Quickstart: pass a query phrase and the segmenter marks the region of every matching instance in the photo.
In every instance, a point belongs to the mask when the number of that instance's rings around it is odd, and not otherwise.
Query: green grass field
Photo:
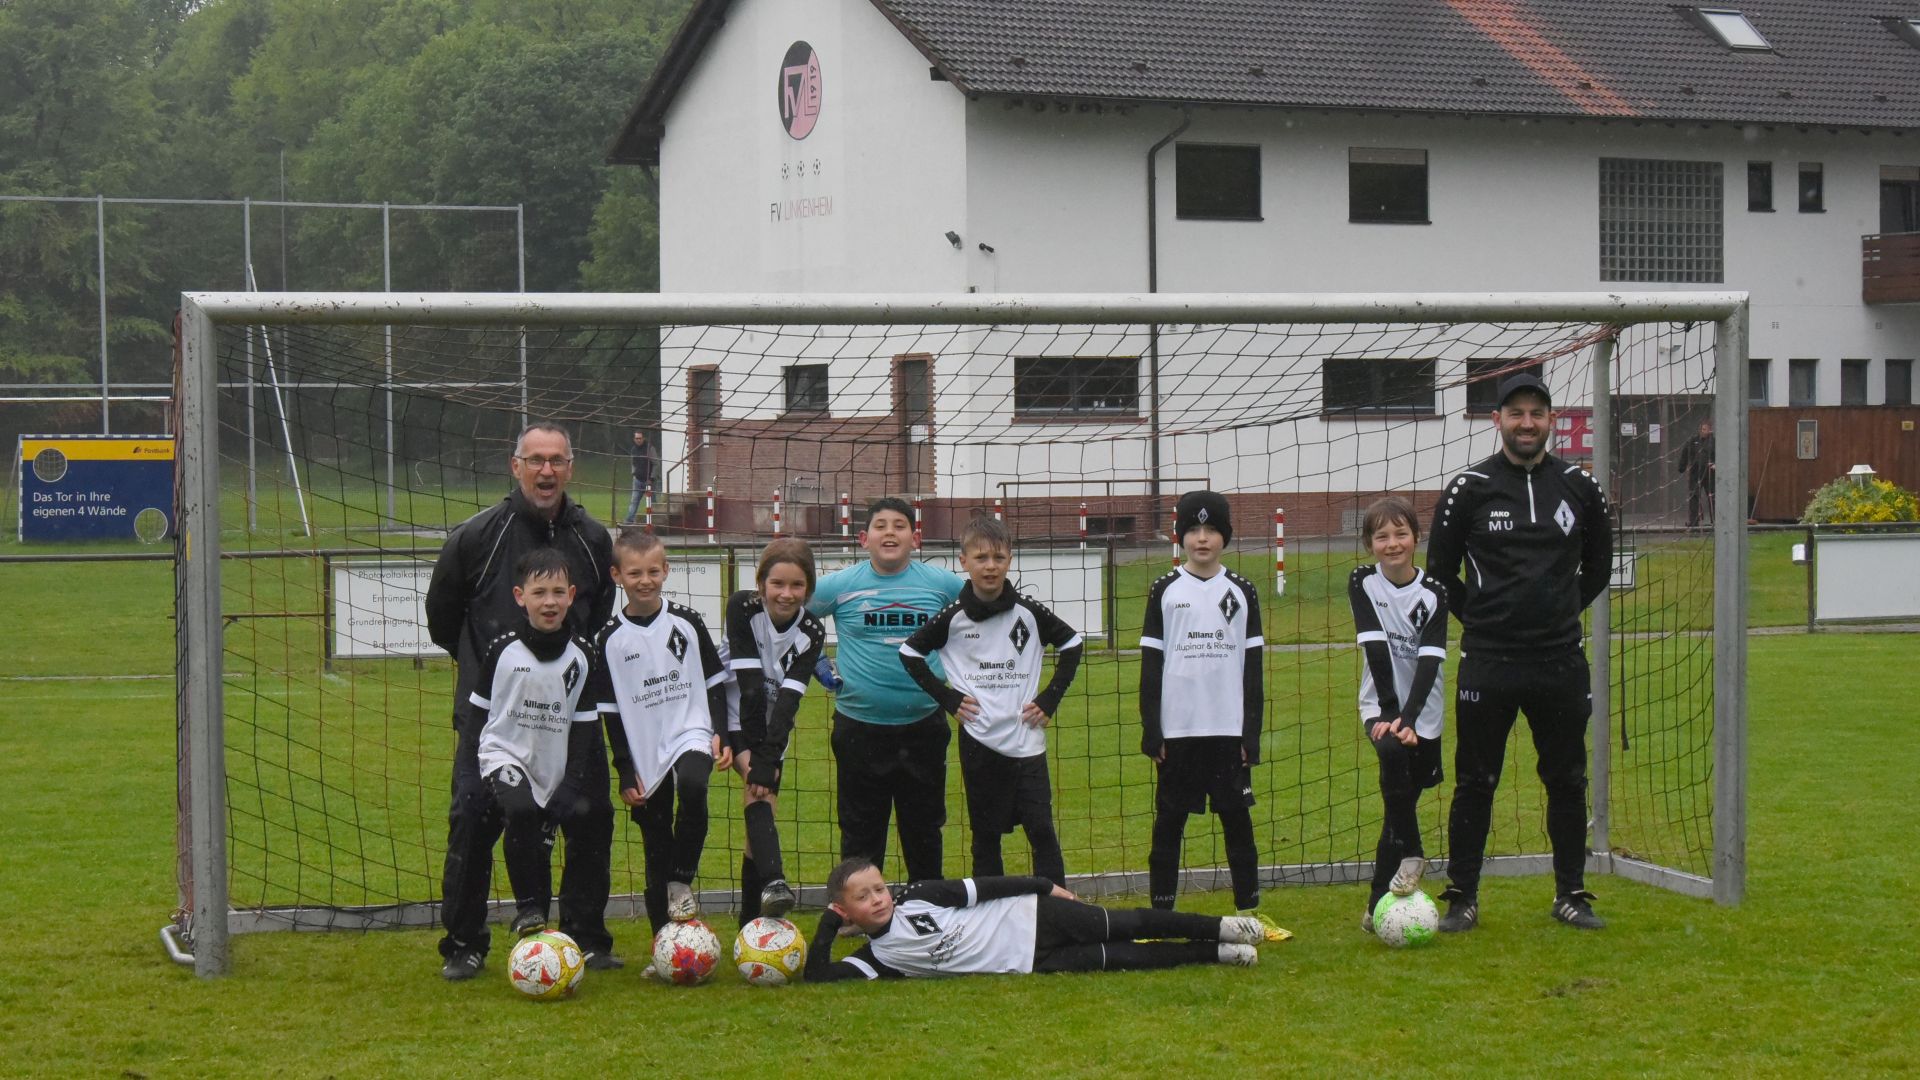
[[[1358,932],[1359,885],[1270,889],[1265,907],[1298,937],[1265,950],[1259,968],[756,991],[729,977],[695,990],[668,990],[629,971],[591,978],[577,1001],[542,1007],[519,1001],[504,985],[499,947],[479,983],[443,984],[429,931],[252,935],[236,939],[233,976],[204,983],[166,959],[156,935],[175,905],[173,684],[167,679],[116,679],[171,670],[170,577],[164,564],[0,567],[18,598],[0,636],[8,663],[1,686],[1,903],[28,940],[61,958],[17,965],[0,990],[0,1075],[219,1076],[453,1075],[528,1069],[660,1069],[687,1075],[864,1068],[1120,1075],[1210,1071],[1249,1074],[1419,1071],[1450,1075],[1904,1073],[1920,1047],[1904,1006],[1920,983],[1920,927],[1903,914],[1916,826],[1909,730],[1916,654],[1912,636],[1771,636],[1751,641],[1750,896],[1730,909],[1605,877],[1593,881],[1609,930],[1582,936],[1551,922],[1544,879],[1489,879],[1482,930],[1422,952],[1392,953]],[[371,733],[323,728],[340,739],[282,738],[245,751],[294,768],[282,796],[313,809],[312,824],[264,845],[358,844],[329,795],[412,766],[427,778],[405,786],[421,850],[388,860],[438,870],[432,846],[444,806],[430,738],[383,731],[391,759],[370,760]],[[1367,813],[1365,777],[1339,797],[1262,802],[1268,833],[1348,835]],[[1705,824],[1698,807],[1670,807],[1680,786],[1658,773],[1628,773],[1614,801],[1618,832],[1643,815]],[[389,676],[385,715],[444,708],[445,668],[430,664],[413,678]],[[246,688],[253,700],[298,704],[280,713],[329,715],[328,678]],[[1690,760],[1691,734],[1652,715],[1632,734],[1648,760]],[[1774,601],[1792,623],[1790,574],[1775,582],[1756,550],[1755,611]],[[1124,664],[1089,664],[1088,701],[1123,700]],[[1514,830],[1539,789],[1518,756],[1508,770]],[[1685,676],[1659,649],[1628,663],[1650,682]],[[1109,728],[1062,714],[1057,755]],[[1063,793],[1063,827],[1095,852],[1094,825],[1077,825]],[[621,951],[637,957],[644,929],[620,923]],[[1335,699],[1346,690],[1324,671],[1301,676]],[[1326,653],[1276,653],[1274,664],[1328,663]],[[288,846],[298,867],[325,865],[326,854]],[[715,795],[716,824],[734,819],[729,796]],[[50,597],[44,626],[19,617]],[[965,859],[955,831],[949,865]],[[1216,894],[1194,905],[1223,911]]]

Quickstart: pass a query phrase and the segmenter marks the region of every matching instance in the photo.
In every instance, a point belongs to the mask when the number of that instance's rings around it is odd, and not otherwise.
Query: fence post
[[[850,503],[849,493],[843,491],[840,496],[839,518],[840,528],[840,534],[842,538],[848,538],[851,534],[850,526],[851,522]]]
[[[1088,532],[1088,507],[1084,501],[1079,504],[1078,519],[1079,547],[1084,550],[1086,548]]]
[[[710,483],[707,488],[706,497],[707,522],[706,527],[707,541],[709,545],[717,543],[716,518],[716,507],[715,492],[713,487]]]
[[[772,515],[772,526],[773,538],[778,539],[783,535],[782,526],[782,499],[781,490],[777,488],[773,492]]]
[[[1274,512],[1277,586],[1276,595],[1283,597],[1286,585],[1285,567],[1284,508],[1276,508]]]

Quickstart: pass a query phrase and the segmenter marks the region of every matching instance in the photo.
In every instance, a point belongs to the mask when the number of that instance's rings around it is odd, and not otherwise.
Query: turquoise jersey
[[[911,562],[900,574],[880,575],[869,561],[821,577],[807,608],[818,617],[833,617],[838,641],[837,663],[845,685],[836,697],[837,710],[858,721],[888,726],[916,722],[938,707],[912,680],[901,661],[900,647],[911,634],[958,597],[963,577],[922,562]],[[928,658],[936,675],[945,678],[936,656]]]

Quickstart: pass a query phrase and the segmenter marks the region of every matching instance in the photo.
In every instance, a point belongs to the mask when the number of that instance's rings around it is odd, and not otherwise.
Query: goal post
[[[1139,888],[1151,795],[1129,683],[1143,583],[1168,568],[1167,515],[1183,487],[1215,485],[1234,501],[1236,553],[1264,573],[1270,654],[1262,849],[1267,884],[1365,880],[1378,813],[1370,769],[1354,755],[1356,655],[1341,581],[1358,559],[1357,510],[1389,491],[1420,492],[1422,520],[1447,476],[1491,451],[1480,403],[1491,378],[1525,368],[1551,374],[1601,485],[1640,493],[1614,584],[1590,609],[1593,688],[1591,869],[1733,904],[1745,889],[1746,295],[1738,292],[1641,293],[994,295],[819,295],[195,293],[182,296],[176,561],[181,910],[172,932],[203,976],[227,971],[234,928],[417,925],[433,920],[444,820],[452,679],[441,655],[382,640],[352,648],[357,573],[397,595],[457,523],[507,490],[506,445],[529,417],[572,429],[580,464],[570,493],[608,524],[629,503],[622,437],[641,427],[660,434],[645,523],[668,536],[689,587],[708,599],[750,582],[753,553],[777,530],[816,541],[825,570],[848,562],[838,505],[896,493],[925,504],[926,556],[939,562],[968,514],[1005,512],[1035,588],[1098,635],[1049,748],[1070,870],[1095,893]],[[222,476],[255,449],[248,348],[262,326],[275,330],[286,463],[304,471],[297,512]],[[822,737],[802,724],[781,823],[808,885],[829,856],[831,777]],[[1679,416],[1714,422],[1716,513],[1710,533],[1677,525],[1671,460]],[[1545,872],[1537,789],[1514,759],[1500,794],[1488,873]],[[735,783],[716,777],[704,885],[724,894],[740,830]],[[1225,880],[1214,839],[1189,826],[1188,882]],[[1287,510],[1287,592],[1275,596],[1265,522]],[[948,871],[966,866],[958,768],[950,769]],[[617,850],[615,892],[630,911],[638,858]],[[1446,843],[1429,804],[1421,814],[1437,855]],[[1024,864],[1024,843],[1010,839],[1008,864]]]

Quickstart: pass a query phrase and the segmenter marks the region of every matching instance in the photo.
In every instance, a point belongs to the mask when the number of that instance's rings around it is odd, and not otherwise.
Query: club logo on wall
[[[789,47],[782,62],[778,88],[778,109],[786,131],[793,140],[804,140],[815,127],[822,107],[823,87],[819,58],[811,45],[804,41],[795,41]]]

